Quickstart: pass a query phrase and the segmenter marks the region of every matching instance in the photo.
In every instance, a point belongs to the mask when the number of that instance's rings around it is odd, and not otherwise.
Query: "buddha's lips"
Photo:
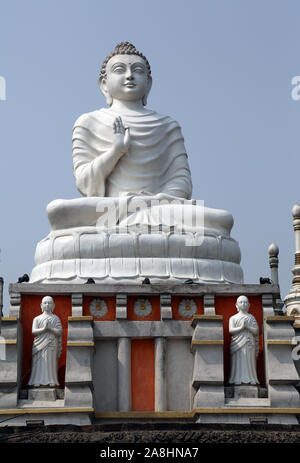
[[[132,88],[136,86],[137,85],[132,83],[128,83],[123,85],[126,87],[131,88]]]

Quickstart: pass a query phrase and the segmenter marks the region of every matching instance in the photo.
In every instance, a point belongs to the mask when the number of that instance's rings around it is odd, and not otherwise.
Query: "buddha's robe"
[[[36,317],[33,320],[32,332],[34,336],[34,340],[32,350],[32,361],[31,374],[28,385],[33,386],[59,385],[58,378],[58,360],[60,356],[62,347],[62,326],[60,320],[56,315],[44,313]],[[45,325],[52,328],[56,331],[57,335],[47,330],[43,331]]]
[[[179,198],[190,199],[192,191],[191,176],[182,134],[179,124],[169,117],[160,115],[153,111],[138,115],[126,115],[118,114],[109,109],[104,108],[80,116],[75,123],[73,130],[73,165],[77,188],[83,196],[116,197],[130,193],[140,194],[145,192],[155,195],[162,192]],[[121,116],[124,126],[129,126],[131,142],[128,153],[123,155],[116,164],[103,155],[112,147],[113,137],[113,124],[117,116]]]
[[[231,384],[258,384],[256,369],[256,359],[259,350],[258,325],[254,316],[248,313],[242,313],[240,312],[230,318],[229,325],[229,331],[233,333],[230,346],[230,352],[231,362],[229,382]],[[234,332],[236,329],[241,327],[243,320],[251,329],[251,331],[246,328],[238,332]]]

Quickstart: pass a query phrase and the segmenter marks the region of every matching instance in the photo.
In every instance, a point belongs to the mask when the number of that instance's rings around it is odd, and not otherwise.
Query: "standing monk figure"
[[[254,316],[248,313],[250,305],[247,296],[241,296],[237,299],[236,306],[238,313],[230,318],[229,323],[229,331],[232,336],[230,348],[230,354],[231,366],[230,371],[229,384],[241,385],[242,384],[248,384],[255,385],[259,383],[257,378],[256,367],[256,360],[259,350],[259,328],[256,320]]]
[[[58,378],[58,360],[61,354],[62,344],[62,327],[60,319],[55,315],[53,313],[55,305],[52,297],[47,296],[43,298],[41,305],[42,314],[34,318],[33,322],[32,331],[34,338],[32,350],[32,363],[31,374],[28,385],[34,387],[47,386],[54,387],[59,385]]]

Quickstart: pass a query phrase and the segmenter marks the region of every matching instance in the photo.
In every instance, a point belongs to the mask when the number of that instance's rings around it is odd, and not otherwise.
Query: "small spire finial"
[[[276,243],[272,243],[269,247],[268,249],[269,255],[269,263],[271,271],[271,279],[274,284],[279,285],[278,268],[279,258],[278,260],[279,249]]]
[[[297,203],[293,206],[292,210],[292,214],[294,218],[300,218],[300,207],[299,203]]]
[[[271,257],[278,257],[279,251],[279,249],[276,243],[272,243],[269,247],[268,250],[270,258]]]

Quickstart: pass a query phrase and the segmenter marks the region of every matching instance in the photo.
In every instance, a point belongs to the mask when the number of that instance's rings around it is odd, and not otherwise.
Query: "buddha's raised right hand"
[[[130,145],[130,136],[129,127],[124,127],[121,117],[117,117],[115,120],[113,127],[114,134],[113,147],[115,151],[121,154],[125,154],[128,152]]]

